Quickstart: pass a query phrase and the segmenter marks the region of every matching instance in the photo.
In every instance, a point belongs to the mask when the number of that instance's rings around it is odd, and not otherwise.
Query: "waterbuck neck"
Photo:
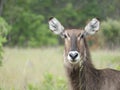
[[[65,68],[67,76],[69,81],[70,89],[72,90],[89,90],[89,88],[87,89],[87,86],[91,85],[89,84],[91,83],[87,80],[91,80],[89,81],[94,82],[92,81],[96,78],[94,77],[99,77],[99,71],[95,69],[92,63],[89,50],[85,39],[84,40],[85,49],[84,50],[86,51],[84,55],[83,53],[83,57],[80,63],[74,65],[69,63],[65,64]],[[97,78],[96,81],[97,79],[96,83],[99,82]]]

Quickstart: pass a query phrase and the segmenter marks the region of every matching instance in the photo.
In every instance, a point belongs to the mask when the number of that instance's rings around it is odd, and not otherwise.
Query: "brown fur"
[[[111,69],[104,69],[100,70],[96,69],[92,63],[91,58],[89,51],[89,49],[87,45],[85,37],[84,39],[83,37],[82,41],[79,42],[78,40],[76,43],[77,49],[81,54],[82,58],[80,63],[78,63],[74,65],[69,63],[66,59],[66,57],[68,53],[70,50],[70,42],[69,40],[65,40],[65,62],[64,64],[66,72],[69,82],[68,81],[70,88],[69,90],[120,90],[120,71],[115,70]],[[74,34],[75,34],[77,37],[80,32],[79,30],[68,30],[67,33],[69,33],[70,36]],[[81,63],[81,66],[80,64]]]

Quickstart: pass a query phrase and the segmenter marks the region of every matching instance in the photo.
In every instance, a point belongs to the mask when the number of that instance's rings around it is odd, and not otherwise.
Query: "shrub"
[[[40,84],[40,86],[31,84],[28,84],[28,86],[27,90],[68,90],[67,87],[67,83],[66,85],[65,79],[61,78],[63,77],[58,77],[57,75],[57,77],[54,75],[50,73],[46,73],[44,76],[43,80]]]
[[[40,90],[67,90],[67,86],[65,80],[61,77],[56,77],[52,74],[50,73],[46,73],[44,76],[44,81],[41,83]]]
[[[10,27],[5,20],[1,17],[0,18],[0,66],[1,64],[2,57],[3,49],[2,51],[3,44],[6,40],[6,36],[8,32],[10,29]]]
[[[120,46],[120,21],[111,19],[107,19],[107,20],[102,22],[101,25],[101,34],[99,38],[102,39],[100,40],[103,45],[109,48],[114,48]]]
[[[55,37],[48,29],[48,25],[44,23],[44,16],[42,15],[38,15],[28,12],[22,12],[20,16],[17,17],[19,18],[17,18],[15,23],[11,26],[13,27],[10,33],[9,34],[10,40],[8,44],[11,46],[16,46],[25,47],[29,46],[27,47],[37,47],[45,45],[45,46],[48,45],[52,45],[57,43],[57,39],[53,37]]]

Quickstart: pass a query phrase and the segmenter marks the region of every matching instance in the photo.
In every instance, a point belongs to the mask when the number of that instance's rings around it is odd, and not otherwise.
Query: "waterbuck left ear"
[[[93,35],[94,34],[99,30],[100,26],[100,22],[97,18],[93,18],[86,26],[85,29],[85,33],[83,34],[88,35]]]
[[[64,28],[61,24],[55,17],[51,17],[48,22],[49,24],[49,28],[53,33],[61,36],[62,38],[63,36]]]

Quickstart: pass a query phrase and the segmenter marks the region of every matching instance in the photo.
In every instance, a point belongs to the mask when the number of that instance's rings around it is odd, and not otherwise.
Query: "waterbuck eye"
[[[65,33],[64,36],[64,38],[70,38],[69,34]]]
[[[84,34],[83,34],[79,37],[82,38],[84,37]]]
[[[68,35],[64,34],[64,38],[67,38],[67,36]]]
[[[84,37],[84,34],[80,34],[82,33],[78,34],[78,40],[79,40]]]

